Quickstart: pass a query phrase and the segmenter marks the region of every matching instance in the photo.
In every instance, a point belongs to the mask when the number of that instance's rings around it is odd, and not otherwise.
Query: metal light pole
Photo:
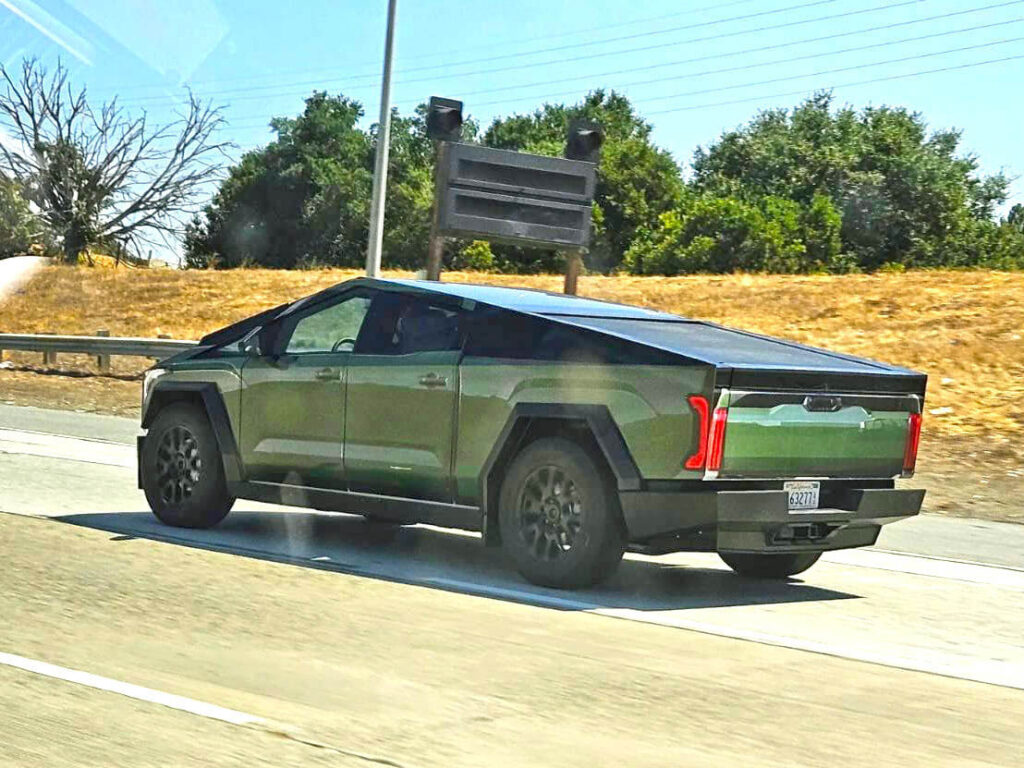
[[[366,265],[366,274],[370,277],[379,277],[380,271],[384,216],[384,209],[389,151],[391,118],[390,99],[391,75],[393,51],[394,26],[397,0],[388,0],[387,28],[381,94],[380,111],[372,195],[368,247]]]

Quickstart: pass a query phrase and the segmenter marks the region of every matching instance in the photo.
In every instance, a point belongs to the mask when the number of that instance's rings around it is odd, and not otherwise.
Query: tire
[[[816,563],[821,556],[821,552],[781,554],[760,554],[720,552],[719,556],[734,572],[746,577],[760,579],[782,580],[806,571]]]
[[[503,479],[499,496],[499,518],[502,546],[521,574],[532,583],[543,586],[566,589],[590,586],[608,578],[621,561],[626,542],[626,533],[614,488],[591,456],[578,444],[562,438],[544,438],[529,444],[510,464]]]
[[[191,404],[180,403],[168,406],[158,413],[143,444],[142,459],[142,484],[150,509],[160,521],[171,526],[189,528],[208,528],[217,524],[228,514],[235,500],[227,491],[222,459],[215,436],[205,413]]]

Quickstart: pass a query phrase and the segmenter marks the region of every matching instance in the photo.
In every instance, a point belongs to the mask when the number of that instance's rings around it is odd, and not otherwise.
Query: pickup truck
[[[155,515],[165,524],[199,528],[216,525],[240,498],[358,514],[385,526],[421,523],[478,531],[487,545],[501,546],[526,580],[560,589],[593,585],[611,575],[626,550],[652,554],[686,551],[717,552],[730,568],[746,577],[784,579],[808,569],[824,551],[872,545],[882,525],[919,513],[925,491],[895,488],[895,480],[914,474],[927,377],[910,370],[641,308],[529,290],[449,283],[358,278],[257,315],[204,337],[196,348],[164,361],[144,375],[138,480]]]

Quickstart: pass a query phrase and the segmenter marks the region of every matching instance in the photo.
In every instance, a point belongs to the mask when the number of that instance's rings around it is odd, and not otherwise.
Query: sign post
[[[426,271],[426,280],[439,281],[442,267],[445,238],[439,231],[440,206],[439,202],[443,193],[442,186],[442,175],[440,171],[446,161],[448,146],[448,142],[440,141],[438,145],[436,156],[434,201],[428,247],[428,253]]]
[[[567,261],[563,292],[569,295],[576,295],[578,288],[578,278],[582,269],[582,261],[585,249],[574,249],[567,252]]]
[[[442,267],[445,238],[439,231],[440,203],[443,196],[442,179],[447,160],[449,142],[458,142],[461,138],[463,121],[462,102],[456,100],[432,96],[429,102],[426,123],[427,137],[435,141],[436,146],[434,172],[434,196],[426,272],[426,279],[435,281],[439,280]]]

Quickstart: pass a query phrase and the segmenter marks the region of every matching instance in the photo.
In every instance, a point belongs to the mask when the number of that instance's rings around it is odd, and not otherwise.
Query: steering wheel
[[[344,338],[334,343],[332,347],[332,352],[337,352],[342,346],[347,344],[351,345],[354,350],[355,343],[356,343],[355,339],[349,338]]]

